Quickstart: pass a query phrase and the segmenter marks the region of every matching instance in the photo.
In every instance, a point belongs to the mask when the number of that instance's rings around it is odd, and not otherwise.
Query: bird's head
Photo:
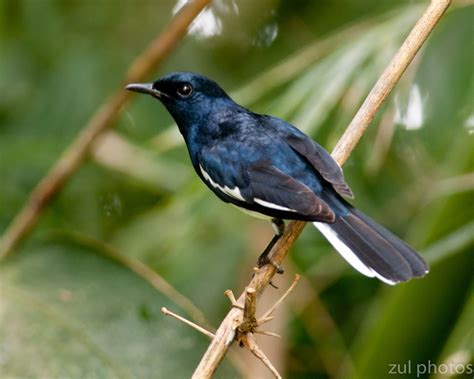
[[[220,106],[224,106],[232,101],[223,89],[216,83],[210,79],[201,75],[190,72],[174,72],[152,83],[142,84],[130,84],[125,87],[131,91],[148,94],[161,101],[173,117],[180,128],[185,128],[191,124],[197,122],[211,113],[216,111]]]

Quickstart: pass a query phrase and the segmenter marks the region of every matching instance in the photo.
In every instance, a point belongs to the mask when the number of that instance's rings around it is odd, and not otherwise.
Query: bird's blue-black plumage
[[[126,88],[139,92],[145,92],[157,98],[164,104],[175,120],[186,142],[192,163],[197,173],[204,182],[220,199],[244,209],[278,219],[291,219],[313,221],[315,225],[347,260],[357,269],[368,276],[375,276],[388,283],[392,284],[423,275],[427,272],[427,265],[409,246],[349,204],[342,196],[352,197],[352,191],[346,183],[341,169],[325,149],[292,125],[278,118],[254,113],[236,103],[212,80],[197,74],[184,72],[171,74],[149,85],[131,85]]]
[[[318,171],[300,154],[294,150],[286,140],[288,136],[296,135],[296,130],[290,126],[286,129],[279,130],[272,125],[273,118],[257,115],[240,108],[237,113],[232,112],[214,113],[207,122],[212,130],[224,130],[224,135],[201,141],[201,135],[188,137],[188,145],[198,145],[196,154],[191,153],[191,161],[202,178],[202,171],[206,172],[219,187],[238,188],[243,200],[224,193],[205,179],[206,184],[224,200],[248,209],[266,214],[272,217],[297,219],[313,221],[334,221],[335,215],[331,207],[323,199],[323,188],[331,185],[324,181]],[[287,211],[262,205],[259,200],[291,210]],[[233,123],[233,127],[226,126]],[[237,129],[235,125],[243,127]]]

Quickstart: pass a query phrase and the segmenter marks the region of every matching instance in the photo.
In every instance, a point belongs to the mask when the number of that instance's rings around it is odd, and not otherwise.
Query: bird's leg
[[[283,219],[273,218],[271,221],[276,233],[268,245],[259,257],[257,262],[258,268],[262,267],[267,264],[271,264],[275,266],[277,270],[277,273],[282,274],[284,270],[281,265],[277,264],[273,261],[269,255],[273,247],[278,240],[284,232],[285,226]]]

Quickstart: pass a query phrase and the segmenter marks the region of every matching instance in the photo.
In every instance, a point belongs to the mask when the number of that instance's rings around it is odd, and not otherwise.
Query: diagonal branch
[[[333,156],[340,165],[344,164],[378,111],[398,81],[450,4],[451,0],[433,0],[416,24],[375,85],[349,125],[333,151]],[[234,339],[236,329],[243,319],[243,307],[245,296],[245,291],[237,301],[238,307],[233,307],[224,318],[216,332],[214,338],[193,374],[193,379],[200,379],[211,378]],[[272,258],[276,265],[267,265],[257,271],[247,287],[255,289],[257,297],[262,293],[276,272],[275,266],[282,263],[289,250],[302,231],[306,223],[299,221],[292,221],[287,226],[285,232],[272,249]]]
[[[201,11],[209,4],[212,0],[194,0],[188,2],[176,15],[159,35],[151,43],[145,51],[134,60],[124,78],[119,90],[101,106],[91,118],[86,126],[66,150],[49,172],[33,190],[24,206],[9,226],[0,241],[0,261],[6,257],[35,225],[46,206],[61,189],[66,182],[81,165],[87,157],[94,142],[116,119],[121,109],[132,98],[132,93],[123,89],[124,84],[143,80],[167,58],[186,34],[189,26]]]

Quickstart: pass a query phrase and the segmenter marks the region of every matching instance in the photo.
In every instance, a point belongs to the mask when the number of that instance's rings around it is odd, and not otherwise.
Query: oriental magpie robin
[[[260,264],[268,263],[267,254],[284,230],[284,219],[310,221],[354,268],[365,275],[377,278],[388,284],[394,284],[425,275],[428,271],[428,266],[420,256],[402,240],[349,204],[343,197],[353,198],[352,191],[345,181],[341,168],[324,148],[292,125],[278,118],[254,113],[234,102],[218,84],[203,76],[188,72],[176,72],[168,75],[150,84],[129,84],[126,88],[132,91],[148,94],[161,101],[172,116],[185,140],[193,166],[200,178],[220,199],[254,215],[270,218],[276,228],[277,233],[259,259]]]

